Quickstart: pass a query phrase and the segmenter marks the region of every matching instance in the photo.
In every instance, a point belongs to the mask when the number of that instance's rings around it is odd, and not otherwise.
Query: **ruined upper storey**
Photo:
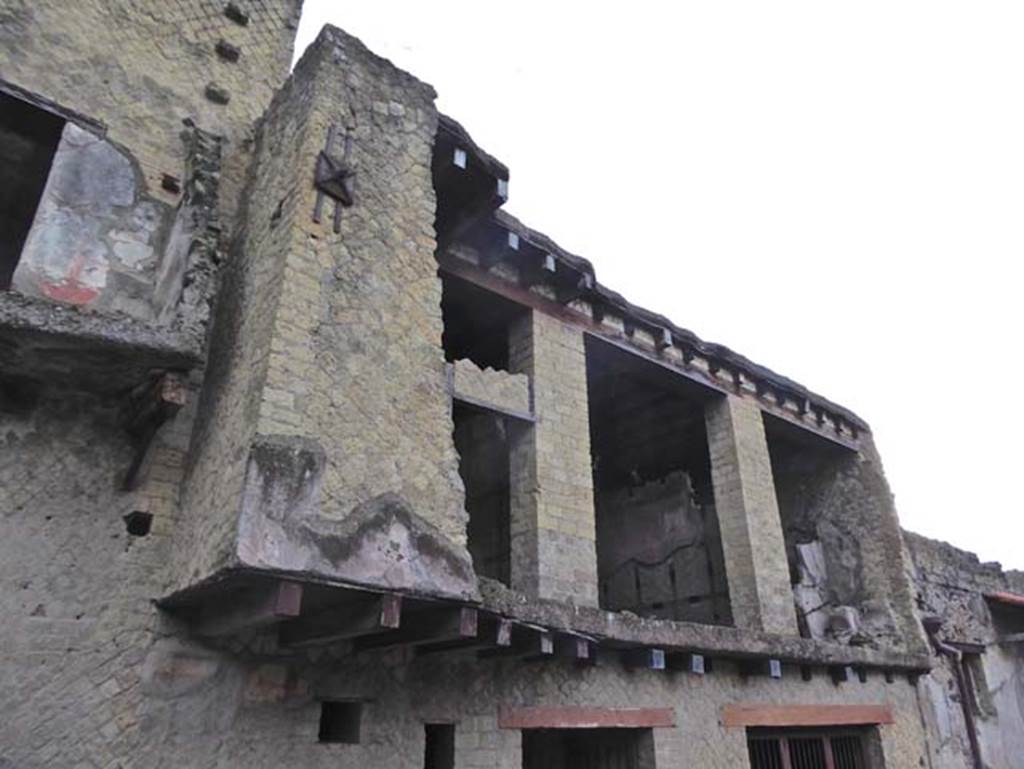
[[[631,305],[596,282],[592,267],[499,210],[508,195],[508,169],[477,146],[461,126],[436,112],[434,90],[337,29],[326,28],[267,105],[249,137],[251,114],[267,91],[235,96],[220,83],[175,80],[166,104],[146,90],[146,121],[98,96],[86,115],[57,70],[45,65],[3,88],[15,108],[9,147],[25,146],[17,182],[34,184],[35,210],[16,214],[21,242],[7,262],[13,291],[0,294],[4,397],[53,381],[127,399],[127,431],[137,447],[129,478],[145,464],[147,442],[185,398],[183,382],[159,377],[202,366],[191,441],[173,490],[179,510],[161,605],[188,618],[201,634],[240,635],[272,624],[278,649],[396,631],[405,604],[418,633],[439,623],[459,641],[538,644],[549,653],[561,642],[579,655],[601,642],[647,659],[707,652],[780,660],[922,668],[895,514],[870,434],[855,416],[762,367]],[[203,47],[189,25],[167,45],[192,73],[220,77],[237,65],[278,67],[278,47],[248,49],[229,33],[274,35],[289,23],[270,6],[202,5]],[[110,81],[164,92],[114,56]],[[145,158],[146,137],[163,132],[158,176]],[[42,11],[21,17],[26,30],[50,18]]]
[[[288,70],[300,3],[293,0],[258,2],[12,2],[4,2],[0,31],[0,127],[3,158],[0,171],[0,336],[7,372],[17,368],[22,393],[41,381],[69,380],[77,387],[110,393],[136,385],[152,370],[188,370],[201,362],[223,234],[230,233],[248,159],[253,125]]]

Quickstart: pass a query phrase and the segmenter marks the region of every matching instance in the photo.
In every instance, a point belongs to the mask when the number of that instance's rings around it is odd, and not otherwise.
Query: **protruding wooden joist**
[[[840,683],[850,680],[854,675],[851,667],[844,665],[833,665],[828,668],[829,675],[833,683],[838,685]]]
[[[519,271],[519,283],[522,288],[528,289],[535,285],[554,280],[557,270],[557,263],[555,257],[551,253],[543,252],[531,255],[530,251],[538,251],[532,247],[526,251],[520,260]]]
[[[555,653],[555,642],[553,634],[545,628],[525,623],[514,622],[510,630],[510,644],[503,648],[488,649],[478,652],[481,658],[500,656],[512,656],[527,659],[542,659],[552,657]]]
[[[511,260],[516,258],[520,252],[521,241],[518,234],[510,230],[500,229],[497,235],[485,239],[490,245],[484,246],[480,253],[479,260],[479,266],[484,269],[488,269],[506,260]]]
[[[656,339],[656,349],[661,352],[673,346],[672,332],[667,328],[663,327],[659,329]]]
[[[506,649],[511,646],[512,638],[511,632],[513,623],[511,619],[483,614],[478,617],[478,631],[477,636],[420,645],[416,647],[417,656],[449,651],[464,651],[478,649]]]
[[[558,656],[582,662],[592,663],[595,658],[592,641],[586,637],[574,634],[557,634],[554,639],[554,652]]]
[[[285,624],[279,630],[279,644],[284,647],[303,647],[329,644],[370,634],[399,628],[401,623],[401,597],[395,594],[383,594],[369,597],[356,603],[326,610],[310,617]]]
[[[669,653],[665,655],[666,668],[670,670],[687,672],[699,675],[703,675],[710,672],[710,660],[701,654],[693,653]]]
[[[478,610],[470,607],[431,607],[403,617],[401,627],[387,632],[363,636],[355,639],[354,643],[357,650],[406,645],[417,645],[455,641],[476,637],[478,633]]]
[[[666,667],[665,652],[661,648],[646,648],[629,649],[622,651],[620,656],[624,665],[629,668],[645,668],[653,670],[664,670]]]
[[[776,679],[781,679],[783,674],[781,661],[777,659],[745,659],[740,662],[739,670],[741,677],[751,677],[764,676]]]
[[[556,289],[557,300],[562,304],[568,304],[580,298],[593,290],[594,286],[593,276],[590,273],[582,272],[568,283],[561,286]]]
[[[264,588],[254,588],[239,597],[232,597],[230,603],[217,603],[204,607],[194,626],[195,634],[205,637],[221,637],[235,635],[298,617],[300,613],[303,589],[300,583],[281,581]]]

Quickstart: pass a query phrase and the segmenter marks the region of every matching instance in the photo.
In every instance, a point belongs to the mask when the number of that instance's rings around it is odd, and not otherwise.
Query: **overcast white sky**
[[[854,410],[872,424],[904,526],[1023,569],[1021,481],[1024,439],[1021,258],[1024,253],[1024,4],[1017,2],[678,2],[431,2],[306,0],[298,41],[300,52],[328,21],[437,88],[439,108],[462,122],[478,143],[511,167],[509,211],[595,264],[599,281],[711,341],[720,342]]]

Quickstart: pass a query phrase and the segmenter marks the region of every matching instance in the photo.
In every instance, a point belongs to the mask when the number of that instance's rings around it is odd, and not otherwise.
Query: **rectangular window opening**
[[[25,241],[32,226],[39,201],[42,195],[65,123],[63,119],[47,111],[0,91],[0,291],[9,289]]]
[[[715,393],[648,360],[593,337],[585,339],[593,481],[594,485],[600,606],[610,611],[628,610],[641,616],[722,625],[732,624],[727,580],[711,478],[711,466],[705,422],[705,407]]]
[[[484,410],[476,409],[457,402],[453,406],[454,440],[459,457],[459,471],[465,487],[465,503],[469,518],[467,529],[467,545],[473,560],[474,569],[478,575],[499,581],[506,585],[510,585],[511,439],[510,432],[516,429],[506,417]]]
[[[318,740],[322,743],[358,744],[360,739],[362,712],[362,703],[353,701],[323,701],[321,705],[321,709]]]
[[[469,359],[482,369],[510,371],[510,342],[512,330],[515,324],[527,315],[528,309],[466,281],[443,274],[442,314],[444,323],[443,342],[445,357],[448,362],[464,359]]]
[[[454,769],[455,763],[455,725],[450,723],[427,723],[425,727],[424,769]]]

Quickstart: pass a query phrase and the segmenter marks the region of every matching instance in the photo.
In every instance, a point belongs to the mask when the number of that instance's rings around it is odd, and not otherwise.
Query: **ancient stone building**
[[[911,768],[1022,766],[1019,641],[1024,630],[1024,580],[914,536],[903,538],[869,427],[858,416],[772,371],[630,303],[597,281],[592,265],[503,212],[510,172],[434,106],[434,89],[329,26],[289,74],[299,0],[35,0],[0,0],[0,594],[0,767],[593,767]]]

